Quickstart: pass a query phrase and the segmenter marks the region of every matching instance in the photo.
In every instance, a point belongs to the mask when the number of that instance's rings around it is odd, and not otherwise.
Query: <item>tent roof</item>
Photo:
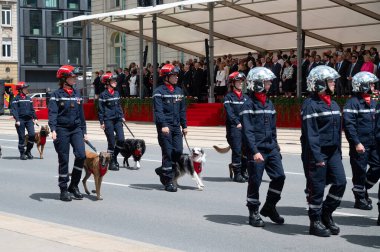
[[[291,0],[227,0],[223,1],[213,0],[188,0],[158,5],[154,7],[144,7],[98,14],[80,16],[59,22],[64,23],[79,21],[88,21],[115,29],[135,36],[139,35],[138,15],[144,15],[144,39],[152,41],[152,29],[151,14],[156,13],[158,17],[157,28],[158,43],[163,45],[198,56],[205,55],[204,39],[208,38],[209,26],[209,14],[206,3],[215,2],[214,15],[214,55],[233,54],[245,54],[249,51],[261,51],[296,48],[297,1]],[[306,35],[305,47],[326,47],[366,43],[380,43],[380,0],[302,0],[302,25]]]

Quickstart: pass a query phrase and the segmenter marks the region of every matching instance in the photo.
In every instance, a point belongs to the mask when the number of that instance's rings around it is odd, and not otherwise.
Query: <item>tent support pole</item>
[[[152,26],[153,32],[152,36],[153,42],[152,40],[153,51],[152,49],[153,57],[153,90],[157,87],[158,77],[157,69],[158,57],[158,53],[157,34],[157,14],[153,14],[152,17]],[[156,6],[156,0],[152,0],[152,6]]]
[[[214,30],[214,4],[212,3],[208,3],[209,11],[209,56],[208,63],[209,77],[208,75],[209,92],[208,103],[215,103],[214,90],[214,82],[213,84],[214,76],[214,38],[213,34]]]
[[[143,63],[143,20],[144,16],[140,14],[139,19],[139,97],[142,98],[143,98],[143,66],[144,68]]]
[[[302,93],[302,53],[302,44],[303,46],[302,37],[302,0],[297,0],[297,97],[301,97]]]

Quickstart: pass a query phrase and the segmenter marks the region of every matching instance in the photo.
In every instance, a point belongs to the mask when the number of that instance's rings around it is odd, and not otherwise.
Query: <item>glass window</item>
[[[58,40],[49,40],[47,41],[46,42],[46,60],[47,64],[52,64],[59,65],[60,61],[60,41]]]
[[[114,62],[117,66],[121,66],[121,48],[122,50],[121,44],[121,40],[120,33],[115,33],[113,37],[113,42],[114,54],[114,58],[115,62]]]
[[[81,42],[79,41],[68,41],[68,64],[79,65],[81,60]]]
[[[10,26],[11,24],[11,8],[9,7],[2,7],[2,25],[5,26]]]
[[[45,0],[45,7],[50,8],[58,8],[58,0]]]
[[[53,11],[55,12],[51,12],[51,31],[50,31],[52,36],[63,36],[63,26],[61,25],[59,25],[56,23],[62,20],[63,20],[63,12]]]
[[[29,19],[30,31],[30,35],[41,36],[42,34],[42,11],[32,10],[29,12]]]
[[[3,40],[2,45],[2,56],[5,57],[11,57],[11,49],[12,41],[10,40]]]
[[[24,1],[24,6],[29,7],[37,7],[37,0],[24,0],[23,3]]]
[[[25,41],[24,39],[24,63],[29,64],[38,64],[38,40],[34,39],[35,40],[30,40],[26,39]]]
[[[80,0],[67,0],[67,8],[70,9],[79,9],[80,5]]]

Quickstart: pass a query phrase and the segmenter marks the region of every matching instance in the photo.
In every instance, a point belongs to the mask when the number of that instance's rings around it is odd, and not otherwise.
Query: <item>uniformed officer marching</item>
[[[352,188],[355,198],[355,203],[354,207],[363,210],[372,210],[372,203],[369,198],[367,192],[367,187],[371,188],[377,181],[375,174],[380,168],[380,160],[376,150],[375,127],[376,101],[371,98],[371,94],[374,89],[374,84],[378,79],[374,74],[367,72],[359,72],[352,78],[352,85],[354,96],[348,100],[344,108],[343,113],[345,134],[350,146],[350,161],[352,169],[352,180],[354,187]],[[367,165],[369,165],[369,169],[366,177]],[[366,180],[368,185],[366,188]]]
[[[247,78],[248,89],[252,91],[251,98],[243,104],[242,110],[240,114],[241,118],[244,141],[247,147],[248,167],[249,181],[248,179],[247,202],[247,206],[249,210],[249,224],[256,227],[263,227],[265,224],[260,215],[268,217],[274,222],[278,224],[284,224],[284,219],[278,213],[276,209],[276,205],[281,198],[281,194],[284,184],[285,176],[282,164],[280,149],[277,141],[276,124],[276,112],[272,102],[267,98],[266,93],[270,90],[271,82],[276,77],[269,69],[262,67],[256,67],[249,71]],[[259,214],[258,210],[260,205],[259,196],[259,191],[264,170],[266,171],[271,180],[267,194],[266,201]]]
[[[60,189],[60,199],[63,201],[72,201],[70,193],[72,193],[75,199],[82,199],[83,197],[79,190],[78,185],[80,181],[85,158],[85,151],[84,140],[87,140],[86,125],[83,108],[83,101],[79,92],[73,86],[76,82],[78,73],[77,69],[70,65],[64,65],[58,69],[56,77],[59,79],[59,89],[52,93],[48,106],[49,114],[49,126],[51,130],[55,149],[58,155],[59,167],[59,176],[58,180]],[[68,163],[69,165],[69,159],[70,143],[73,148],[75,159],[71,178],[71,182],[69,186],[66,185],[70,181]]]
[[[228,79],[231,89],[229,93],[227,93],[224,99],[224,107],[227,115],[226,118],[226,137],[228,142],[231,147],[232,153],[232,161],[231,165],[234,172],[233,181],[240,183],[244,183],[249,178],[246,174],[246,170],[247,162],[245,157],[243,161],[242,152],[242,125],[240,119],[240,114],[243,103],[250,98],[242,92],[242,87],[247,77],[242,73],[236,71],[229,75]]]
[[[303,137],[302,146],[304,165],[306,170],[309,211],[310,226],[309,233],[318,236],[327,237],[332,234],[337,235],[340,231],[339,227],[333,222],[332,214],[340,204],[342,198],[346,187],[346,179],[344,169],[342,162],[341,141],[341,115],[340,108],[336,102],[331,100],[331,96],[334,92],[335,88],[335,79],[339,78],[339,74],[332,68],[327,66],[318,66],[311,71],[307,79],[308,91],[312,93],[311,99],[306,101],[303,105],[302,118]],[[328,194],[324,202],[323,200],[325,185],[331,184]]]
[[[173,64],[165,64],[160,71],[160,76],[163,80],[164,84],[157,87],[154,91],[153,97],[154,111],[154,118],[158,135],[158,139],[162,152],[162,167],[157,168],[155,171],[157,175],[159,175],[161,183],[165,186],[165,190],[171,192],[176,192],[177,188],[173,183],[175,168],[183,152],[183,145],[182,134],[187,135],[186,110],[186,105],[184,96],[182,90],[176,85],[178,80],[178,71]]]
[[[35,111],[33,106],[33,102],[31,98],[27,96],[28,90],[29,85],[25,83],[21,82],[16,85],[16,89],[18,90],[18,95],[12,100],[11,109],[11,113],[16,121],[15,124],[18,136],[18,147],[20,154],[20,160],[34,159],[31,153],[31,149],[33,148],[35,136],[34,124],[37,123],[37,119]],[[25,152],[25,128],[28,132],[28,140]]]
[[[109,165],[109,170],[119,170],[119,164],[117,161],[117,156],[123,147],[124,143],[124,134],[122,122],[125,121],[123,112],[121,106],[120,101],[120,97],[119,92],[115,90],[117,85],[116,78],[117,80],[117,75],[112,75],[112,73],[105,73],[101,78],[101,82],[106,85],[106,90],[101,93],[99,97],[99,110],[98,115],[100,124],[106,135],[108,143],[108,147],[107,152],[111,153],[112,157],[111,161]],[[116,137],[117,141],[115,146],[115,138],[114,131],[116,133]]]

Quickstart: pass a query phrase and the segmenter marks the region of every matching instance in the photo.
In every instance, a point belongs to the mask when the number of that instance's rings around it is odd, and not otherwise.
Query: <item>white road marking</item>
[[[18,138],[17,140],[15,139],[0,139],[0,141],[16,142],[18,142]],[[48,142],[52,142],[52,140],[50,139],[45,140]]]
[[[11,147],[1,146],[2,149],[19,149],[16,147]]]
[[[333,214],[336,215],[348,216],[357,217],[368,217],[367,215],[363,215],[355,214],[340,212],[335,211]]]
[[[121,184],[117,183],[107,182],[102,181],[102,185],[104,184],[117,186],[124,187],[130,187],[130,185],[126,184]],[[89,179],[89,180],[86,181],[88,182],[94,183],[94,181]],[[60,176],[55,176],[53,177],[57,178]]]
[[[304,173],[289,172],[285,172],[285,174],[297,175],[301,175],[304,176]],[[346,177],[346,179],[350,180],[353,178],[349,177]]]

